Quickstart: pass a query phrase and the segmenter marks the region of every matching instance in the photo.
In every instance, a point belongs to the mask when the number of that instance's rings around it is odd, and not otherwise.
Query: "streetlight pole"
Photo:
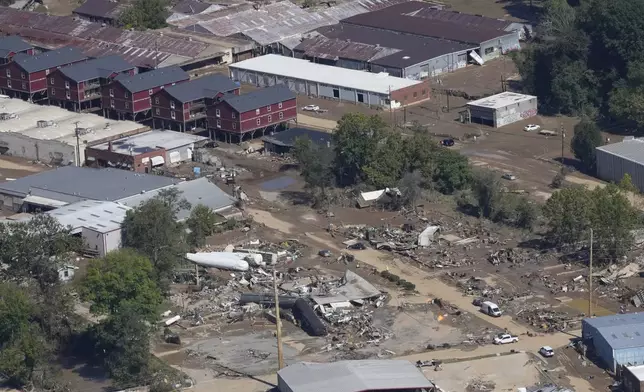
[[[75,126],[76,146],[76,156],[77,166],[79,167],[81,166],[80,149],[80,141],[79,126],[78,128],[79,121],[75,121],[77,122],[74,122]]]

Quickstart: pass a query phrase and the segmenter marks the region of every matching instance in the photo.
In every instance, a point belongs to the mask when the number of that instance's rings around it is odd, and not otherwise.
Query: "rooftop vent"
[[[44,128],[52,126],[56,125],[54,124],[56,123],[52,120],[41,120],[37,121],[37,127],[40,128]]]

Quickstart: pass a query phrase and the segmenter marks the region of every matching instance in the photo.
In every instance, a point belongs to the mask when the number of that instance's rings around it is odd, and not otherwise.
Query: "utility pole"
[[[80,148],[80,141],[79,126],[78,128],[79,121],[75,121],[77,122],[74,122],[75,126],[76,146],[76,155],[77,167],[81,167]]]
[[[564,158],[564,147],[565,141],[564,143],[565,137],[565,130],[563,126],[563,124],[562,123],[560,127],[561,137],[561,164],[564,165],[565,165]],[[562,169],[563,171],[563,167],[562,165]]]
[[[590,240],[589,263],[589,286],[588,313],[588,317],[592,317],[592,294],[593,288],[592,284],[593,258],[593,230],[594,229],[590,228]]]
[[[278,370],[284,369],[284,363],[282,347],[281,328],[281,323],[279,301],[279,296],[277,286],[277,277],[276,272],[277,271],[273,270],[273,284],[275,300],[275,308],[276,324],[277,342],[278,364],[279,367]]]

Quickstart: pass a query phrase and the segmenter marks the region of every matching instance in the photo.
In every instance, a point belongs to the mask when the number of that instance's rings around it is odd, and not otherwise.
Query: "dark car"
[[[448,147],[454,146],[455,143],[453,139],[449,138],[448,139],[444,139],[441,141],[441,145]]]
[[[357,243],[349,245],[347,248],[353,250],[362,250],[366,249],[366,247],[363,243],[359,242],[357,242]]]

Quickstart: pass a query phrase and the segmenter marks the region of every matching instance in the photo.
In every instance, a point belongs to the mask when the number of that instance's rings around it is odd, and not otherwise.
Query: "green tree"
[[[588,119],[584,119],[574,127],[574,134],[571,143],[571,149],[575,156],[582,164],[587,171],[592,172],[595,170],[596,162],[596,148],[602,145],[602,137],[598,127],[595,123]]]
[[[587,237],[588,231],[591,226],[594,210],[590,192],[585,188],[576,186],[562,189],[552,194],[546,203],[543,209],[544,215],[548,222],[549,231],[547,237],[553,243],[560,246],[565,245],[574,246]]]
[[[49,358],[49,348],[46,343],[46,339],[38,321],[37,306],[30,299],[25,291],[12,283],[0,283],[0,375],[12,385],[18,387],[32,385],[32,378],[37,368],[46,364]]]
[[[402,176],[406,164],[404,143],[401,134],[390,131],[381,133],[381,139],[373,152],[369,162],[363,168],[365,178],[367,183],[379,189],[390,187],[394,186]]]
[[[104,321],[92,328],[91,334],[96,344],[95,350],[116,386],[124,388],[141,385],[147,382],[151,378],[150,363],[150,346],[149,337],[151,332],[138,308],[133,306],[125,306],[117,312],[111,315]]]
[[[169,15],[168,7],[169,5],[166,0],[135,0],[124,12],[121,16],[120,23],[127,28],[133,28],[138,30],[159,29],[167,26],[166,20]]]
[[[366,174],[363,169],[371,164],[379,143],[383,140],[381,135],[387,131],[387,125],[378,115],[368,116],[358,113],[347,113],[338,121],[338,125],[333,135],[333,140],[335,155],[334,163],[339,185],[343,186],[355,184],[366,180]]]
[[[620,181],[618,185],[618,187],[622,190],[629,192],[635,193],[639,193],[639,189],[633,184],[631,175],[627,173],[626,173]]]
[[[295,143],[294,154],[299,164],[300,172],[304,179],[306,188],[313,198],[315,205],[322,205],[328,201],[328,190],[333,186],[334,178],[333,166],[335,157],[332,149],[327,146],[323,146],[315,144],[308,138],[297,138]]]
[[[177,262],[183,258],[187,249],[184,224],[178,223],[176,214],[180,207],[175,202],[159,197],[155,197],[128,211],[122,226],[123,232],[123,245],[136,250],[143,255],[147,256],[153,263],[157,280],[162,288],[166,288],[172,276],[173,270]],[[172,200],[180,200],[173,197]]]
[[[438,190],[445,194],[453,194],[455,191],[463,189],[470,185],[472,175],[467,157],[464,156],[455,151],[444,148],[439,148],[434,157],[435,162],[434,167],[433,180]]]
[[[595,243],[594,251],[599,260],[610,260],[617,261],[633,246],[633,238],[631,232],[635,227],[637,223],[639,212],[633,208],[628,199],[615,184],[610,184],[605,187],[596,187],[591,193],[591,198],[594,204],[593,213],[591,219],[591,223],[594,231]]]
[[[94,314],[113,314],[121,312],[125,307],[133,308],[146,320],[153,322],[159,318],[159,307],[162,301],[162,294],[154,279],[155,274],[152,264],[148,258],[131,249],[123,249],[107,254],[104,258],[91,261],[84,279],[82,283],[80,292],[83,299],[92,302],[90,309]]]
[[[206,238],[214,233],[215,227],[218,221],[216,213],[210,208],[204,205],[200,204],[193,208],[190,215],[186,222],[187,226],[190,231],[187,238],[189,245],[194,249],[196,249],[204,246],[206,242]]]

